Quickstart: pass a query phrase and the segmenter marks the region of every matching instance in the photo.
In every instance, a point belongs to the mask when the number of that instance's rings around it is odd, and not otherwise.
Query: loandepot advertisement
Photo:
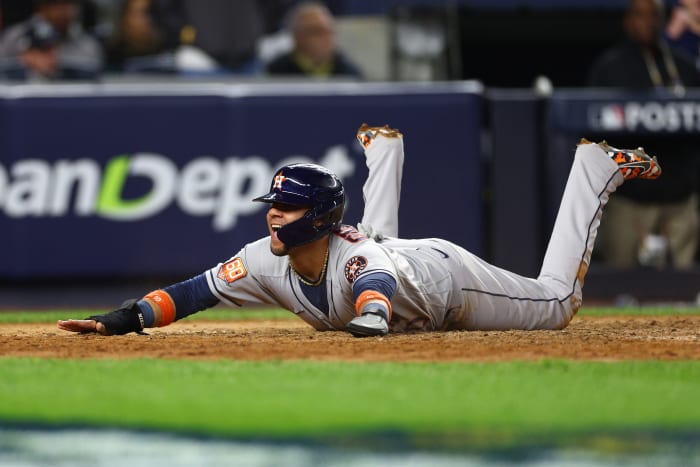
[[[273,165],[261,157],[234,157],[221,160],[211,157],[196,157],[180,168],[165,155],[143,153],[117,156],[107,161],[103,168],[98,161],[88,159],[48,161],[37,159],[23,159],[6,168],[0,163],[0,209],[9,218],[60,218],[72,215],[80,217],[97,217],[118,222],[135,222],[155,217],[170,207],[176,207],[186,216],[210,218],[213,231],[225,231],[235,227],[240,218],[263,209],[264,205],[250,202],[254,198],[269,191],[271,178],[278,167],[293,162],[318,163],[334,171],[343,180],[353,175],[360,159],[351,159],[345,146],[330,147],[318,161],[306,156],[297,156],[292,160],[280,161]],[[129,189],[142,194],[127,196]]]
[[[275,88],[260,86],[168,86],[141,84],[137,86],[60,86],[0,86],[0,258],[0,279],[45,280],[72,278],[110,279],[152,277],[187,278],[234,256],[243,245],[268,235],[265,220],[266,206],[251,200],[267,192],[275,170],[291,162],[313,162],[332,169],[345,184],[348,201],[344,221],[353,225],[361,220],[363,207],[362,187],[367,174],[363,151],[354,136],[363,121],[373,125],[389,124],[405,132],[405,160],[400,213],[400,234],[406,238],[443,237],[478,252],[481,247],[480,91],[460,85],[431,88],[423,86],[310,86]]]

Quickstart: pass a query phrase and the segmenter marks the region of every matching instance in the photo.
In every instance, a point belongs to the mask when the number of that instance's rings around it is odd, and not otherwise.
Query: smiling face
[[[283,256],[287,255],[289,251],[289,247],[279,240],[276,232],[282,227],[301,218],[310,209],[307,207],[301,207],[278,203],[272,203],[268,211],[266,216],[268,227],[270,234],[270,249],[273,254],[277,256]]]

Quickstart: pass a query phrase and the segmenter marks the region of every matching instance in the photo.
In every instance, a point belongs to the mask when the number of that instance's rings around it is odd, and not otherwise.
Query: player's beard
[[[279,247],[274,244],[272,239],[271,238],[270,246],[270,250],[273,255],[280,257],[288,255],[289,251],[289,247],[285,244],[281,242],[279,242]]]
[[[284,245],[280,248],[275,248],[271,246],[271,248],[270,249],[273,255],[280,257],[288,255],[289,251],[289,248],[285,245]]]
[[[281,257],[287,255],[289,251],[289,247],[277,237],[277,230],[270,228],[270,250],[273,255]]]

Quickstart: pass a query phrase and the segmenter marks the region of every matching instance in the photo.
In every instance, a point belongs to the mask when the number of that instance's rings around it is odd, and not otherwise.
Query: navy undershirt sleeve
[[[390,274],[383,272],[373,272],[371,273],[363,274],[353,283],[353,292],[354,300],[357,300],[360,294],[366,290],[370,290],[378,292],[382,294],[389,299],[393,296],[396,290],[396,280]]]
[[[175,304],[176,310],[176,315],[175,320],[181,319],[194,313],[214,306],[218,304],[219,300],[210,290],[208,286],[205,273],[204,273],[185,281],[163,288],[172,298]]]

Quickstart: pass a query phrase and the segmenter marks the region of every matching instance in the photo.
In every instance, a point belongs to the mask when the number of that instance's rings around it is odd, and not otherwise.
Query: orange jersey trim
[[[389,316],[388,315],[389,322],[392,316],[392,308],[390,300],[384,295],[378,292],[371,290],[365,290],[360,294],[355,303],[355,309],[358,316],[360,316],[363,308],[369,303],[373,302],[377,302],[382,303],[387,307]]]
[[[176,309],[174,301],[168,293],[163,290],[156,290],[143,297],[151,306],[154,312],[155,317],[153,325],[155,327],[160,327],[168,325],[174,321],[176,316]]]

